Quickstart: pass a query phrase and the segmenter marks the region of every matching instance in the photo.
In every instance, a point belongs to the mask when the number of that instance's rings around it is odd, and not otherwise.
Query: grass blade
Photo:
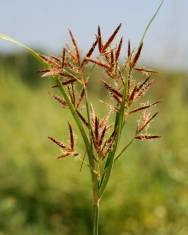
[[[9,36],[4,34],[0,34],[0,39],[3,40],[10,42],[24,49],[25,49],[38,60],[38,61],[43,63],[44,64],[45,64],[40,55],[40,54],[35,51],[31,48],[24,44],[14,39]]]

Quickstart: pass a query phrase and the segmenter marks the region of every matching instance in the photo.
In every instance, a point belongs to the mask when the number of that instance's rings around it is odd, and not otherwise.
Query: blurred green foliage
[[[31,87],[39,87],[40,84],[41,86],[40,74],[38,73],[40,66],[38,62],[37,64],[37,61],[33,59],[33,56],[27,53],[21,52],[17,53],[1,54],[0,55],[0,69],[12,71],[14,71],[18,74],[17,75],[23,82]]]
[[[66,140],[67,127],[66,120],[70,118],[68,111],[63,109],[47,94],[52,91],[50,82],[43,81],[36,76],[36,72],[39,68],[32,60],[20,59],[23,63],[19,67],[17,58],[13,63],[1,56],[0,73],[0,193],[0,235],[61,235],[91,235],[91,216],[92,210],[91,205],[90,176],[85,166],[80,173],[80,159],[70,159],[59,161],[55,158],[59,154],[57,148],[46,137],[50,135]],[[162,71],[158,74],[153,93],[148,94],[154,99],[163,100],[159,106],[160,112],[157,122],[153,124],[155,133],[163,135],[161,139],[157,141],[142,143],[134,143],[119,162],[115,165],[113,174],[107,191],[104,196],[101,207],[100,234],[109,235],[188,235],[188,229],[188,107],[188,75],[183,73],[170,73]],[[104,92],[93,85],[90,90],[96,95],[102,96]],[[123,142],[128,140],[129,131],[123,135]],[[94,79],[99,80],[101,74],[96,72]],[[78,147],[82,149],[82,144],[77,136]]]

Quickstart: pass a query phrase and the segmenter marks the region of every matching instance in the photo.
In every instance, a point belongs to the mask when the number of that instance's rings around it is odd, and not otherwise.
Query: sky
[[[65,43],[70,41],[68,34],[69,27],[74,33],[79,42],[80,46],[84,52],[94,40],[97,27],[99,25],[101,26],[104,36],[107,37],[119,23],[123,24],[120,34],[123,34],[125,45],[129,38],[132,42],[133,46],[137,47],[140,39],[147,23],[160,3],[160,0],[66,0],[0,0],[0,32],[8,35],[25,43],[33,48],[42,48],[54,54],[61,50]],[[187,28],[188,16],[188,0],[165,0],[164,4],[159,14],[152,25],[146,38],[142,58],[145,61],[151,63],[155,66],[167,67],[173,69],[188,69],[188,32]],[[0,51],[7,52],[18,49],[9,43],[0,41]]]

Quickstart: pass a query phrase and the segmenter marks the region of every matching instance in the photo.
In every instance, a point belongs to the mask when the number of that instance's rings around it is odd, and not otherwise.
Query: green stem
[[[93,211],[93,235],[98,235],[98,231],[99,217],[99,199],[96,200],[96,202],[94,198]]]
[[[112,149],[109,153],[106,161],[105,168],[100,184],[99,194],[100,198],[104,192],[110,177],[113,166],[115,155],[119,142],[124,123],[124,117],[125,105],[127,100],[128,86],[128,78],[130,74],[130,67],[128,62],[125,73],[124,85],[123,96],[119,112],[116,115],[115,123],[116,137],[115,142]]]

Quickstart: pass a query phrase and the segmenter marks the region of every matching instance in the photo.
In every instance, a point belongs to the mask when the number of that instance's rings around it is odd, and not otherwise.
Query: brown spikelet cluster
[[[62,142],[52,137],[48,137],[49,139],[61,148],[62,152],[61,154],[58,158],[58,159],[62,159],[69,156],[78,156],[78,153],[74,150],[74,146],[75,144],[73,132],[72,127],[70,123],[68,123],[69,129],[69,145],[67,146]]]
[[[110,112],[108,113],[101,119],[98,118],[93,108],[93,106],[91,106],[91,114],[92,132],[92,138],[96,151],[97,151],[99,160],[102,159],[104,159],[107,154],[113,143],[115,134],[114,130],[111,130],[111,133],[109,134],[110,129],[111,129],[111,125],[107,125],[110,114]]]
[[[47,56],[41,55],[42,60],[48,65],[48,68],[40,70],[42,77],[50,77],[54,78],[58,77],[59,80],[53,79],[56,83],[52,88],[59,88],[63,87],[69,100],[54,94],[53,98],[64,108],[68,107],[73,109],[73,113],[80,121],[84,129],[88,130],[91,136],[90,140],[93,147],[95,149],[94,160],[98,162],[105,160],[113,147],[116,142],[118,137],[118,126],[116,122],[109,124],[109,117],[115,113],[117,117],[119,112],[122,110],[122,103],[124,103],[124,118],[135,113],[144,113],[136,129],[134,139],[137,140],[147,140],[159,138],[159,135],[150,135],[144,132],[149,126],[152,120],[156,117],[157,113],[150,117],[148,110],[160,102],[140,104],[139,106],[139,101],[151,87],[153,83],[152,74],[156,72],[144,67],[139,67],[138,63],[143,47],[143,42],[141,42],[137,50],[132,50],[130,41],[128,41],[127,50],[127,55],[125,61],[122,57],[123,36],[116,45],[114,41],[121,27],[121,24],[116,28],[106,41],[103,40],[100,25],[98,28],[95,40],[84,56],[81,56],[77,41],[70,29],[69,32],[70,38],[72,42],[70,46],[66,45],[63,49],[63,53],[60,57],[52,56]],[[105,116],[101,118],[96,113],[92,105],[89,104],[86,110],[85,102],[87,99],[86,92],[89,79],[88,69],[91,65],[102,68],[107,76],[107,80],[101,79],[101,83],[106,91],[111,97],[113,101],[109,111]],[[62,152],[60,159],[70,156],[77,156],[78,154],[74,149],[75,142],[72,127],[69,123],[69,128],[70,138],[68,147],[63,143],[58,141],[51,137],[48,138],[59,146]],[[98,51],[98,56],[93,57],[93,51]],[[127,78],[125,81],[125,74],[127,74]],[[133,75],[135,70],[135,75]]]

